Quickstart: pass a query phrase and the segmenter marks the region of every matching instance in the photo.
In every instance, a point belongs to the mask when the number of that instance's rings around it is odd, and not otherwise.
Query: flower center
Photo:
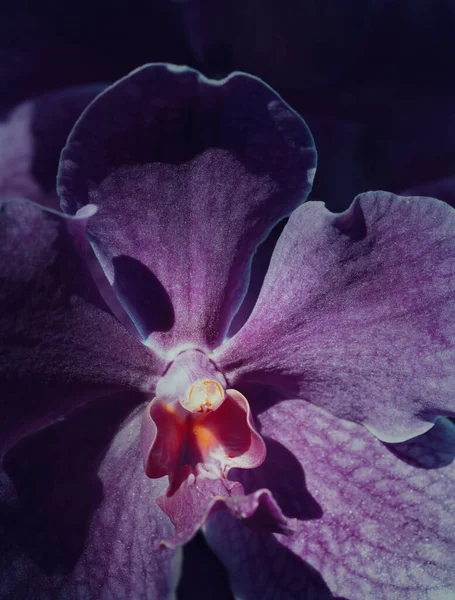
[[[180,399],[180,402],[183,407],[190,412],[195,413],[203,413],[218,409],[225,399],[225,390],[218,381],[208,379],[201,381],[195,382],[190,388],[185,398]]]
[[[145,473],[152,478],[169,476],[168,496],[173,495],[190,476],[226,479],[227,472],[231,467],[250,468],[260,465],[265,456],[265,444],[255,429],[248,402],[244,396],[236,390],[228,389],[225,379],[216,366],[204,353],[198,350],[188,350],[179,354],[166,370],[158,383],[155,397],[145,410],[141,430],[141,442]]]

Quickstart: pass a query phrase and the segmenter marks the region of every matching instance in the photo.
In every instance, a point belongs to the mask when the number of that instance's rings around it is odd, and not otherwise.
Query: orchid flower
[[[455,592],[452,558],[455,545],[455,427],[445,416],[455,416],[455,209],[433,198],[396,196],[383,191],[360,194],[343,214],[333,214],[320,202],[306,202],[316,169],[316,150],[307,124],[271,88],[255,77],[238,72],[215,82],[188,68],[159,64],[139,68],[94,98],[73,128],[60,160],[58,187],[63,213],[21,199],[4,200],[0,214],[1,446],[4,468],[0,481],[3,526],[0,598],[168,598],[175,592],[180,568],[179,548],[201,529],[229,572],[232,588],[237,598],[348,598],[352,600],[404,600],[448,598]],[[287,217],[253,310],[245,310],[253,255],[274,227]],[[99,286],[92,259],[87,261],[87,238],[108,283]],[[33,479],[46,465],[51,475]]]

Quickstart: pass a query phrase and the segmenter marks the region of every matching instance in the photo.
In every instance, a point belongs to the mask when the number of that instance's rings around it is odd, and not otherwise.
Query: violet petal
[[[209,543],[228,567],[234,591],[246,600],[258,598],[262,589],[282,590],[281,599],[299,598],[298,586],[305,590],[305,564],[318,571],[332,594],[355,600],[417,600],[452,597],[455,591],[455,576],[452,559],[455,548],[455,426],[447,419],[439,419],[432,430],[410,441],[397,444],[384,444],[359,425],[338,419],[321,409],[299,400],[287,400],[268,408],[259,417],[262,433],[292,452],[304,470],[307,487],[320,504],[323,513],[303,516],[291,522],[297,531],[292,537],[275,536],[275,540],[262,541],[230,520],[210,519],[204,529]],[[301,492],[289,485],[287,503],[295,507],[302,503]],[[247,492],[267,483],[267,472],[255,482],[254,471],[250,471]],[[295,471],[281,474],[292,482]],[[273,487],[273,470],[268,474]]]
[[[249,320],[236,336],[215,351],[214,358],[231,386],[236,387],[247,381],[266,382],[329,410],[338,417],[362,423],[381,440],[393,442],[403,441],[427,431],[438,416],[455,415],[455,224],[455,210],[445,204],[430,198],[402,198],[383,191],[359,195],[349,209],[341,215],[332,214],[320,203],[308,203],[295,211],[278,242],[258,301]]]
[[[101,94],[90,106],[75,127],[63,152],[59,175],[59,190],[65,211],[72,213],[88,203],[96,203],[100,210],[89,226],[90,239],[111,283],[143,335],[167,347],[186,342],[212,347],[221,342],[245,292],[251,259],[255,249],[277,222],[305,200],[310,188],[316,161],[313,139],[304,122],[280,97],[261,81],[246,74],[234,74],[222,81],[211,81],[189,68],[158,64],[138,69]],[[149,321],[148,290],[161,296],[167,308],[158,320]]]
[[[66,420],[22,441],[7,454],[0,493],[1,544],[0,559],[0,597],[45,600],[52,598],[63,600],[130,598],[137,600],[150,600],[171,598],[176,587],[181,558],[179,553],[157,549],[159,538],[172,533],[172,526],[156,504],[155,497],[164,490],[166,480],[150,481],[143,472],[138,441],[141,409],[128,417],[137,400],[133,397],[117,396],[92,403]]]
[[[86,217],[69,218],[24,200],[11,200],[0,205],[0,346],[1,350],[0,373],[1,448],[12,442],[19,436],[32,429],[48,424],[90,398],[121,389],[149,389],[161,369],[160,360],[125,330],[111,314],[99,295],[74,244],[81,246],[85,240]]]
[[[67,137],[80,114],[90,101],[104,88],[100,84],[91,86],[77,87],[47,94],[21,104],[10,112],[6,120],[0,123],[0,198],[23,197],[58,210],[59,200],[55,189],[59,157]]]

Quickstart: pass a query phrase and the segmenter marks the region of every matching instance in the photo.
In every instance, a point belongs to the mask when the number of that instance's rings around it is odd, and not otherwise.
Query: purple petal
[[[156,505],[155,497],[162,492],[166,482],[162,480],[152,482],[143,473],[139,445],[140,411],[127,417],[139,399],[123,395],[95,402],[64,421],[22,441],[6,455],[1,492],[0,513],[2,533],[0,560],[0,594],[1,598],[72,599],[93,598],[108,600],[114,598],[155,599],[172,597],[177,583],[180,556],[167,550],[158,550],[158,540],[171,533],[172,527]]]
[[[285,600],[335,600],[318,572],[282,545],[271,535],[255,533],[228,515],[221,513],[213,514],[203,529],[206,539],[218,557],[224,564],[228,572],[231,585],[235,597],[244,600],[255,600],[266,598]],[[348,600],[360,600],[354,597]],[[361,600],[373,600],[362,597]],[[347,600],[342,598],[336,600]]]
[[[455,415],[455,352],[455,211],[442,202],[427,198],[400,198],[384,191],[360,195],[345,213],[337,215],[328,212],[321,203],[308,203],[294,212],[277,245],[259,299],[249,320],[235,337],[215,351],[214,358],[231,386],[237,387],[247,381],[267,382],[329,410],[338,417],[362,423],[383,441],[401,441],[427,431],[439,415]]]
[[[301,486],[298,471],[285,470],[279,462],[268,473],[265,469],[256,480],[254,471],[248,471],[248,481],[244,481],[245,490],[249,492],[268,483],[273,488],[277,470],[281,467],[282,479],[288,479],[287,507],[305,507],[308,493],[312,494],[322,508],[322,514],[300,514],[293,523],[298,531],[291,537],[259,538],[224,517],[211,518],[204,528],[208,541],[228,568],[234,592],[247,600],[262,597],[261,591],[266,589],[283,599],[304,597],[308,567],[319,572],[332,594],[355,600],[423,600],[429,598],[451,598],[455,591],[455,576],[452,557],[455,550],[455,426],[446,419],[439,420],[429,432],[410,441],[398,444],[383,444],[359,425],[338,419],[318,408],[299,400],[287,400],[267,409],[260,416],[261,433],[291,452],[304,471],[305,484]],[[272,460],[280,460],[282,455],[272,453]],[[324,587],[321,583],[321,597],[333,597],[323,593]],[[290,510],[282,505],[284,513]]]
[[[89,102],[104,88],[100,85],[73,88],[45,95],[20,105],[11,112],[6,120],[0,124],[0,198],[23,197],[52,208],[59,208],[59,201],[55,189],[58,164],[60,153],[75,122]]]
[[[190,69],[159,64],[145,66],[115,84],[93,102],[73,130],[62,156],[59,178],[59,188],[65,210],[71,213],[89,203],[95,203],[101,209],[89,226],[91,242],[115,290],[145,337],[155,331],[150,342],[168,346],[186,342],[211,347],[221,342],[244,294],[249,275],[249,265],[255,249],[276,223],[307,197],[314,172],[316,158],[312,137],[303,121],[264,83],[246,74],[235,74],[222,81],[211,81]],[[162,297],[163,313],[150,322],[148,300],[150,293]]]
[[[29,430],[47,424],[94,396],[104,395],[112,390],[131,389],[149,389],[161,369],[160,361],[146,348],[128,334],[107,309],[89,276],[81,256],[76,252],[73,242],[82,247],[85,241],[85,231],[89,210],[75,218],[68,218],[24,200],[3,202],[0,208],[0,351],[0,410],[1,448]]]

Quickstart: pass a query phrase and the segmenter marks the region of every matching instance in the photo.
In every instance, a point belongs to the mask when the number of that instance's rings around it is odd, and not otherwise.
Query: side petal
[[[164,480],[150,481],[143,472],[139,447],[140,411],[127,416],[138,402],[134,397],[118,396],[91,403],[64,421],[22,441],[6,455],[0,506],[2,533],[0,559],[0,597],[72,600],[84,598],[149,600],[174,598],[181,561],[180,553],[156,549],[160,538],[171,533],[172,527],[156,505],[155,498],[165,488]]]
[[[59,174],[59,190],[64,210],[73,214],[87,203],[96,203],[100,211],[88,226],[91,242],[116,292],[145,338],[152,334],[150,342],[169,347],[182,342],[211,347],[221,342],[245,292],[253,251],[278,221],[306,199],[314,173],[316,156],[311,134],[302,119],[268,86],[252,76],[236,73],[221,81],[212,81],[188,68],[157,64],[138,69],[108,89],[91,104],[75,127],[63,152]],[[150,293],[159,294],[168,308],[155,320],[149,321],[147,299]]]
[[[97,291],[75,246],[82,247],[85,241],[85,229],[88,216],[66,217],[24,200],[15,200],[0,204],[0,451],[28,431],[48,424],[92,397],[123,389],[149,389],[161,368],[160,360],[150,351],[128,334],[108,310]]]
[[[44,95],[24,103],[12,110],[4,122],[0,122],[0,198],[23,197],[54,209],[59,208],[59,200],[56,191],[56,179],[60,153],[74,124],[86,106],[106,86],[98,85],[70,88]]]
[[[455,592],[455,577],[452,561],[455,545],[455,426],[447,419],[438,420],[432,430],[410,441],[397,444],[383,444],[359,425],[338,419],[318,408],[298,400],[287,400],[267,409],[260,415],[261,433],[292,452],[304,471],[307,488],[321,506],[322,514],[301,516],[293,522],[297,532],[293,535],[258,538],[225,517],[210,518],[204,529],[209,543],[228,568],[234,592],[247,600],[258,598],[262,589],[272,590],[284,600],[304,597],[309,570],[320,574],[318,598],[342,597],[351,600],[421,600],[452,597]],[[246,492],[264,485],[274,486],[274,469],[258,473],[250,470],[243,481]],[[297,486],[288,486],[285,513],[292,507],[307,505]],[[296,472],[281,470],[281,477],[292,482]]]
[[[309,203],[294,212],[277,245],[260,295],[251,317],[238,334],[214,353],[216,361],[233,387],[249,380],[266,382],[329,410],[338,417],[362,423],[381,440],[393,442],[403,441],[428,430],[437,416],[455,416],[455,210],[443,203],[431,198],[403,198],[384,192],[359,195],[349,209],[341,215],[332,214],[320,203]]]

